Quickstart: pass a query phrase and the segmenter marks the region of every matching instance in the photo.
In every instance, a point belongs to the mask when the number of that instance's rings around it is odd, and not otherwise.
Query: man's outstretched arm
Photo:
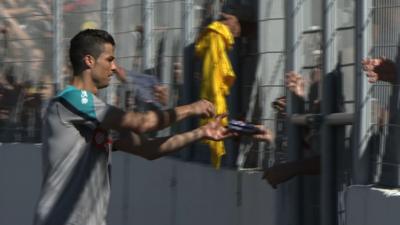
[[[179,151],[182,148],[196,141],[204,139],[215,140],[221,140],[229,137],[235,134],[228,131],[221,123],[222,116],[218,116],[216,120],[209,122],[209,123],[191,131],[171,136],[148,139],[136,134],[132,132],[125,132],[121,135],[120,139],[114,142],[114,148],[122,151],[140,156],[150,160],[156,159],[168,154]]]
[[[138,133],[142,133],[162,129],[169,126],[175,122],[177,122],[189,117],[193,116],[210,117],[214,116],[215,109],[213,104],[208,101],[204,100],[200,100],[188,105],[179,106],[173,109],[159,111],[137,112],[126,112],[122,110],[115,107],[112,107],[107,114],[105,118],[101,123],[101,127],[108,129],[113,129],[119,131],[129,130]]]

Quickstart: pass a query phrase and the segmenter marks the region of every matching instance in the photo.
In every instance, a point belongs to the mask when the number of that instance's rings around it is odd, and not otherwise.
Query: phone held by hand
[[[251,135],[256,134],[261,132],[262,131],[258,128],[253,124],[252,124],[237,120],[230,120],[228,125],[228,129],[232,131],[236,132],[243,135]]]

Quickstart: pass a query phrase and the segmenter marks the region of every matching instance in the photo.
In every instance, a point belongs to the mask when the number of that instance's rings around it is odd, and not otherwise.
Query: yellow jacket
[[[200,95],[201,99],[207,99],[215,105],[217,114],[222,114],[228,112],[226,100],[226,96],[229,94],[229,90],[235,79],[235,75],[228,57],[226,51],[231,49],[231,48],[234,43],[234,37],[227,26],[220,22],[217,21],[212,23],[202,32],[197,41],[195,47],[196,55],[203,59],[202,73],[202,77]],[[216,168],[220,168],[221,157],[225,154],[225,150],[223,141],[205,141],[211,147],[211,162]],[[211,119],[202,119],[201,124],[207,123]],[[228,124],[227,117],[222,121],[224,125]]]

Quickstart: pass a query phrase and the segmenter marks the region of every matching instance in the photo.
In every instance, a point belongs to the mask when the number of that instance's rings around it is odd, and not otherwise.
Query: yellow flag
[[[222,114],[228,112],[226,100],[226,96],[229,94],[229,90],[235,79],[235,75],[228,57],[226,51],[231,49],[231,48],[234,43],[234,37],[227,26],[220,22],[217,21],[210,24],[199,37],[196,43],[195,48],[196,55],[203,59],[202,74],[200,98],[208,100],[214,104],[216,109],[216,114]],[[211,162],[215,168],[219,168],[221,163],[221,158],[225,153],[225,149],[223,141],[206,141],[211,150]],[[207,123],[211,119],[202,119],[201,124]],[[224,118],[222,122],[225,126],[228,124],[227,118]]]

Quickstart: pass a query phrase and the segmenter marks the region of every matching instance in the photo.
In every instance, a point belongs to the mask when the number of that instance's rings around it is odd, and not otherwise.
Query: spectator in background
[[[30,142],[40,142],[40,136],[42,121],[41,119],[42,101],[40,90],[29,81],[25,81],[23,84],[23,100],[22,105],[21,112],[18,113],[19,117],[20,123],[21,128],[23,128],[22,135],[22,140]]]
[[[0,109],[0,118],[1,130],[0,141],[4,142],[8,142],[15,141],[16,130],[16,126],[18,121],[18,103],[22,103],[22,87],[17,81],[15,77],[13,67],[7,67],[4,73],[4,82],[1,86],[1,90]]]
[[[396,77],[397,71],[395,63],[392,60],[382,57],[378,58],[369,58],[365,59],[361,62],[369,83],[375,83],[379,81],[383,81],[396,86],[393,87],[397,90],[397,82],[398,82]],[[376,105],[373,107],[378,107],[379,112],[378,123],[381,127],[387,119],[392,113],[387,110],[386,107],[380,107]],[[389,111],[395,110],[395,104],[390,104],[391,110]],[[393,99],[397,96],[397,92],[393,91],[392,97]]]
[[[0,14],[5,18],[4,21],[4,28],[8,35],[12,37],[16,37],[22,41],[16,42],[11,42],[12,46],[8,46],[9,50],[24,49],[29,49],[33,47],[34,47],[35,43],[32,39],[30,35],[26,32],[24,28],[24,24],[17,20],[17,18],[12,17],[12,16],[8,10],[3,7],[0,6]],[[10,52],[10,55],[13,55],[13,52]]]
[[[3,137],[3,132],[5,132],[5,129],[4,129],[7,123],[9,115],[8,110],[5,110],[4,107],[4,99],[6,92],[7,91],[5,86],[6,84],[5,80],[4,79],[3,74],[1,74],[0,79],[0,142],[2,142],[4,138]]]
[[[43,51],[49,49],[47,46],[49,42],[40,40],[42,38],[50,37],[50,32],[51,28],[49,24],[51,20],[51,18],[37,9],[33,8],[35,6],[32,2],[24,6],[30,9],[28,12],[24,12],[24,16],[18,17],[14,17],[13,12],[11,9],[0,6],[0,12],[4,17],[4,25],[3,29],[5,33],[4,56],[8,61],[17,61],[26,60],[30,63],[24,63],[19,70],[27,71],[28,77],[21,77],[22,73],[20,75],[17,79],[26,79],[31,80],[35,83],[37,83],[44,69],[42,61],[44,60],[49,52]],[[8,41],[8,38],[19,40],[17,41]],[[48,25],[41,26],[42,23],[47,23]],[[17,6],[21,7],[19,2]],[[46,4],[39,4],[44,6]]]
[[[120,99],[124,101],[122,107],[126,109],[133,110],[136,108],[138,102],[146,103],[152,105],[150,108],[156,109],[160,109],[165,106],[167,106],[168,100],[168,89],[157,81],[156,77],[152,75],[143,74],[137,73],[133,71],[128,71],[121,67],[117,67],[115,72],[116,76],[122,83],[122,90],[118,91],[124,96],[116,96]],[[121,101],[117,105],[121,106]]]
[[[365,59],[361,62],[363,67],[363,69],[366,73],[367,78],[370,83],[374,83],[378,81],[383,81],[388,82],[391,84],[395,84],[397,80],[396,77],[396,73],[397,73],[395,64],[392,60],[382,57],[380,58],[369,58]]]
[[[48,48],[48,38],[52,37],[51,24],[52,22],[51,1],[47,0],[28,1],[24,0],[19,1],[5,0],[0,5],[0,13],[3,17],[3,25],[1,30],[3,34],[2,53],[2,62],[6,67],[9,61],[11,63],[13,80],[17,81],[19,91],[18,98],[14,101],[9,101],[7,96],[9,91],[7,87],[11,86],[9,82],[5,82],[6,100],[14,106],[10,115],[10,110],[4,108],[9,108],[7,101],[1,110],[2,118],[8,118],[11,114],[11,118],[7,123],[9,127],[2,127],[3,130],[9,129],[9,133],[4,133],[9,137],[5,139],[17,141],[38,141],[40,136],[41,112],[41,95],[39,92],[39,87],[43,74],[47,74],[50,69],[47,64],[43,63],[52,53],[50,48]]]
[[[44,75],[40,81],[39,91],[42,103],[41,113],[41,117],[43,117],[45,112],[45,110],[50,102],[51,99],[54,95],[54,86],[52,82],[52,79],[50,75]]]
[[[382,57],[378,58],[371,58],[365,59],[361,62],[364,70],[366,73],[367,78],[370,83],[381,81],[387,82],[393,85],[390,100],[389,112],[383,112],[383,117],[388,113],[389,115],[387,136],[386,137],[385,149],[383,149],[383,153],[379,153],[381,158],[377,159],[382,162],[379,164],[379,171],[383,171],[379,175],[377,182],[381,185],[396,188],[400,186],[398,178],[399,176],[398,166],[400,163],[400,156],[398,148],[399,144],[400,129],[398,127],[400,123],[400,115],[399,117],[400,107],[399,100],[400,96],[398,72],[397,70],[398,66],[392,60]],[[396,63],[399,63],[400,53],[398,49]],[[386,109],[381,111],[386,111]]]
[[[263,177],[274,189],[278,185],[296,176],[305,175],[316,175],[320,173],[320,157],[319,153],[310,151],[311,139],[316,137],[312,137],[309,128],[303,133],[302,142],[303,155],[305,155],[304,159],[274,165],[271,167],[266,169],[264,173]],[[305,83],[303,76],[293,71],[286,74],[285,85],[290,91],[304,103],[305,101],[305,93],[304,89]],[[314,69],[311,75],[312,82],[310,88],[308,99],[310,103],[308,111],[312,113],[318,113],[320,109],[320,102],[318,98],[318,87],[320,79],[320,69]],[[286,118],[286,97],[280,97],[275,100],[272,105],[277,110],[280,115],[284,115]]]

